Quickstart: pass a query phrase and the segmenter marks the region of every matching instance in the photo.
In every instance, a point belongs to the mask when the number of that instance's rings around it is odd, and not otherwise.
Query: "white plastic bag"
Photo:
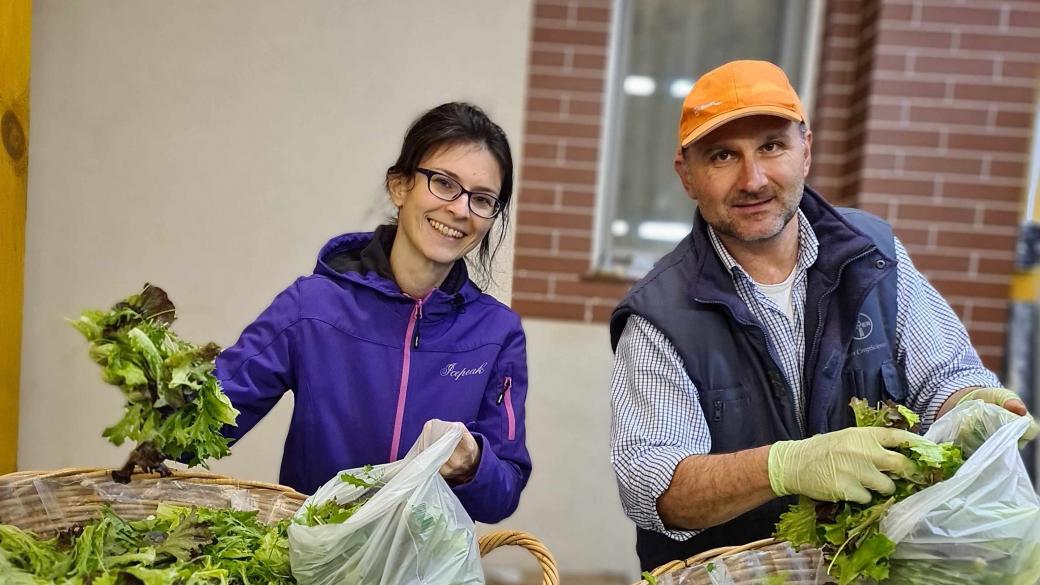
[[[288,530],[292,574],[301,585],[482,585],[484,580],[473,522],[438,471],[454,450],[462,435],[461,428],[452,428],[426,449],[413,448],[404,459],[369,469],[354,469],[341,472],[376,481],[378,487],[364,488],[343,482],[338,474],[307,500],[296,516],[301,517],[309,504],[320,504],[333,498],[340,503],[347,503],[376,490],[371,498],[343,523],[309,527],[293,523]]]
[[[1031,485],[1018,449],[1018,441],[1030,424],[1030,418],[1013,416],[1010,422],[1001,408],[978,401],[970,401],[958,406],[936,422],[924,437],[937,442],[967,440],[969,451],[974,440],[967,436],[993,433],[982,442],[953,477],[917,493],[893,505],[881,523],[880,530],[896,544],[890,577],[885,583],[925,585],[932,583],[947,585],[969,584],[1035,585],[1040,582],[1040,499]],[[967,435],[965,428],[976,425]]]

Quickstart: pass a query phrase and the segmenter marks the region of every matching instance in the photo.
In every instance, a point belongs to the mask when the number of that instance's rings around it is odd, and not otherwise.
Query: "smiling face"
[[[453,263],[478,246],[492,227],[494,220],[480,217],[469,211],[468,196],[464,194],[452,201],[442,200],[431,193],[427,177],[419,172],[410,177],[393,177],[389,182],[391,200],[398,208],[398,228],[392,252],[412,270],[429,270],[440,277],[433,279],[438,282],[446,276]],[[494,157],[481,144],[465,144],[445,147],[428,153],[420,162],[420,167],[441,173],[454,179],[467,190],[497,195],[502,186],[502,172]]]
[[[791,221],[798,209],[810,163],[811,132],[802,137],[797,123],[780,117],[764,115],[737,119],[724,125],[690,145],[684,153],[676,154],[675,168],[688,195],[698,203],[699,212],[727,244],[756,244],[774,239],[789,226],[797,227]]]

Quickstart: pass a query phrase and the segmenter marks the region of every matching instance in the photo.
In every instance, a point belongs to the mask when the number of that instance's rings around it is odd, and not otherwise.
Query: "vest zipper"
[[[396,461],[399,457],[399,453],[404,413],[407,396],[407,387],[410,370],[411,351],[418,348],[419,342],[418,322],[422,317],[422,305],[432,294],[432,290],[424,298],[415,300],[415,306],[412,311],[406,330],[403,347],[403,362],[391,446],[389,457],[390,462]]]

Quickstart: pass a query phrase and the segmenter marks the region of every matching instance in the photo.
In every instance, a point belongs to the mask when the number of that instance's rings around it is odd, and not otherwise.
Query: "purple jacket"
[[[281,463],[280,483],[310,494],[340,470],[397,460],[406,454],[428,419],[464,422],[481,447],[481,458],[474,479],[452,489],[475,521],[493,523],[512,515],[532,468],[525,442],[524,409],[527,387],[525,337],[517,314],[482,291],[467,277],[464,262],[458,261],[446,281],[421,301],[404,296],[391,277],[388,258],[395,227],[383,226],[374,233],[346,234],[333,239],[321,250],[314,275],[298,278],[244,331],[236,344],[222,352],[216,360],[216,374],[230,400],[241,412],[236,427],[228,427],[225,434],[236,440],[250,430],[289,389],[295,393],[295,404]]]

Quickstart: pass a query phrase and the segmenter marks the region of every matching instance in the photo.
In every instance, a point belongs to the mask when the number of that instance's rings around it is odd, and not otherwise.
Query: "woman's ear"
[[[387,185],[391,200],[395,207],[399,209],[403,206],[405,200],[408,192],[411,188],[411,181],[406,180],[403,176],[394,174],[388,176]]]

